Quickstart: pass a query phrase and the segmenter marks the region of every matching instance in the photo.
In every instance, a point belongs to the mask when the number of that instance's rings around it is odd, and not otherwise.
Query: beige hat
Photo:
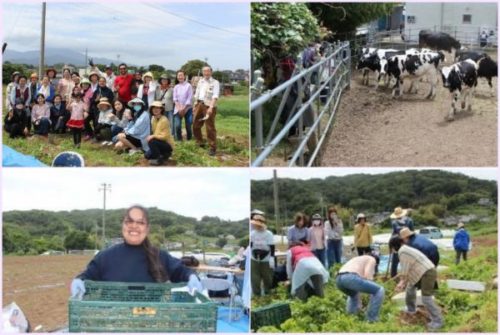
[[[109,108],[111,108],[111,105],[108,99],[108,98],[104,98],[106,97],[100,99],[98,104],[97,107],[99,108],[102,106],[100,105],[105,105]]]
[[[404,227],[406,228],[401,229],[399,234],[402,239],[408,238],[409,237],[415,234],[414,232],[409,229],[410,228]]]
[[[459,222],[458,224],[458,228],[464,228],[465,226],[466,225],[462,222]]]
[[[151,111],[153,107],[159,107],[163,109],[164,109],[164,106],[161,101],[155,101],[150,105],[149,110]]]
[[[390,216],[391,219],[398,219],[407,215],[408,211],[409,210],[403,209],[400,207],[396,207],[394,210],[394,211]]]
[[[365,219],[366,221],[366,217],[365,214],[361,213],[359,213],[356,218],[356,222],[358,223],[360,219]]]
[[[89,77],[89,81],[91,77],[95,75],[95,77],[96,75],[98,80],[100,77],[101,77],[98,72],[94,71],[91,71],[89,74],[88,79]]]
[[[251,224],[255,226],[260,226],[258,227],[266,228],[266,223],[265,225],[266,220],[265,220],[264,216],[260,215],[255,215],[251,221]]]
[[[143,82],[145,79],[145,77],[150,77],[153,81],[154,77],[152,73],[153,72],[148,71],[149,72],[146,72],[142,77]]]

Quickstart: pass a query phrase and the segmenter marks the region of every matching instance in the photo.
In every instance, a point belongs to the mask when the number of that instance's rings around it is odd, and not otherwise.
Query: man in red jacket
[[[119,74],[116,78],[114,83],[114,87],[113,92],[117,92],[119,100],[126,105],[131,99],[131,86],[133,79],[133,74],[128,74],[127,69],[127,64],[123,63],[119,65]]]

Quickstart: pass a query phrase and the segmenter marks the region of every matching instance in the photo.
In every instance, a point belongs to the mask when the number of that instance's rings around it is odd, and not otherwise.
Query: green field
[[[248,166],[249,158],[249,131],[248,94],[244,94],[245,90],[239,90],[242,94],[220,98],[216,120],[218,151],[216,157],[210,157],[207,150],[198,147],[193,141],[177,143],[172,157],[165,164],[169,166],[207,166],[211,167],[224,166]],[[21,138],[11,139],[3,132],[3,143],[22,153],[34,156],[44,163],[50,165],[54,157],[62,151],[77,151],[84,157],[86,166],[119,166],[123,167],[136,166],[148,166],[148,161],[141,155],[118,154],[110,147],[103,148],[98,144],[83,141],[80,149],[74,149],[71,134],[58,135],[50,134],[48,140],[37,136],[32,136],[27,139]],[[204,136],[206,131],[202,128]]]

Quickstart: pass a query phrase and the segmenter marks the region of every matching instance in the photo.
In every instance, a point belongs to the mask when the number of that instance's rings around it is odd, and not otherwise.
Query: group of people
[[[356,216],[352,251],[356,251],[357,255],[346,261],[342,257],[344,227],[335,207],[330,207],[325,222],[320,214],[314,214],[309,221],[304,213],[296,214],[293,225],[287,229],[288,249],[286,253],[286,264],[287,276],[291,283],[291,294],[302,300],[306,300],[313,295],[324,297],[324,286],[329,280],[330,273],[328,269],[336,264],[342,264],[336,275],[335,281],[337,288],[347,296],[346,310],[348,314],[358,313],[361,309],[361,293],[370,294],[366,315],[367,322],[376,322],[379,318],[380,311],[385,295],[384,287],[375,281],[380,261],[380,252],[372,247],[373,241],[371,226],[367,221],[366,215],[361,213]],[[399,279],[395,292],[406,291],[406,307],[405,312],[411,315],[417,313],[417,288],[422,290],[422,302],[431,319],[427,326],[431,330],[441,329],[444,323],[441,309],[435,302],[433,297],[437,288],[437,269],[440,259],[438,247],[428,238],[414,231],[414,224],[407,210],[398,206],[390,216],[392,232],[388,245],[390,254],[388,268],[391,272],[391,279]],[[272,288],[275,263],[275,245],[273,233],[267,229],[264,213],[256,210],[251,215],[252,232],[250,236],[252,271],[252,292],[257,296],[268,293]],[[461,258],[466,260],[471,238],[465,229],[464,223],[460,223],[453,242],[456,253],[457,265]]]
[[[174,148],[174,141],[182,141],[182,121],[184,120],[187,140],[195,139],[198,145],[206,147],[201,130],[205,124],[210,156],[216,155],[216,135],[215,120],[220,89],[219,82],[212,77],[212,68],[207,65],[202,68],[203,77],[198,81],[195,88],[188,81],[186,73],[181,70],[177,71],[175,86],[167,75],[163,75],[155,82],[152,72],[129,74],[126,63],[118,66],[119,74],[115,75],[111,66],[107,66],[103,74],[91,61],[91,71],[88,77],[80,78],[80,74],[67,68],[62,69],[62,78],[57,78],[57,71],[53,68],[48,69],[40,81],[36,73],[31,74],[29,80],[24,74],[14,72],[6,90],[6,105],[8,110],[4,120],[4,128],[11,138],[20,137],[27,137],[33,134],[47,137],[49,133],[61,134],[71,130],[75,147],[80,148],[82,139],[100,143],[104,146],[114,146],[120,152],[127,151],[131,154],[143,153],[152,165],[158,165],[171,156]]]

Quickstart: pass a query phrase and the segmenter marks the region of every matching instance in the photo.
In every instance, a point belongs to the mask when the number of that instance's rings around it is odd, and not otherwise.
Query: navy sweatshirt
[[[121,243],[113,246],[98,253],[91,261],[88,265],[86,270],[77,277],[83,280],[106,281],[131,282],[155,282],[148,270],[148,263],[145,251],[142,246],[133,246],[125,243]],[[178,259],[171,256],[167,251],[160,250],[160,258],[166,270],[168,278],[171,282],[186,282],[194,271],[188,268]]]

